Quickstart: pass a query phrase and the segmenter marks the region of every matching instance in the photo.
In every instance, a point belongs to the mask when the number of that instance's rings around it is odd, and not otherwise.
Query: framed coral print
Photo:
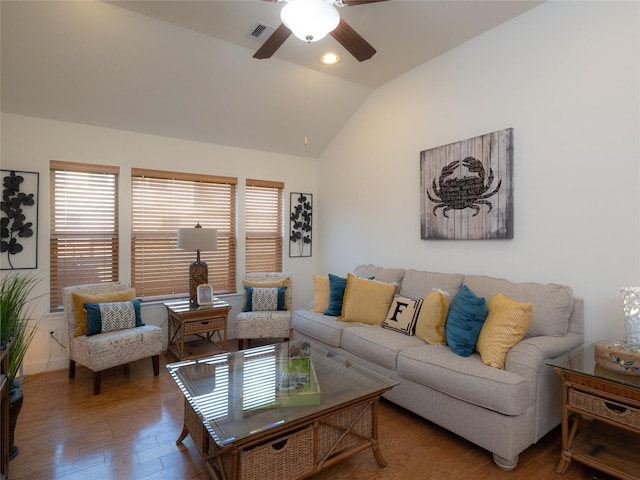
[[[207,284],[202,284],[197,287],[197,302],[199,306],[208,305],[212,305],[214,301],[213,290],[211,285]]]
[[[2,169],[0,172],[2,180],[2,200],[0,210],[0,269],[5,270],[30,269],[37,268],[38,207],[39,193],[39,173]]]
[[[309,193],[303,193],[291,192],[290,197],[290,218],[289,257],[310,257],[312,254],[312,219],[313,195]]]
[[[509,128],[420,152],[421,209],[421,239],[465,240],[486,239],[513,239],[513,199],[512,182],[513,160],[513,128]]]

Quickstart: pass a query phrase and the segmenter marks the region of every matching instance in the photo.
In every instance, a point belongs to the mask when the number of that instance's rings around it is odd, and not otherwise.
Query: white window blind
[[[246,245],[246,272],[277,272],[282,271],[283,229],[283,211],[284,205],[283,196],[284,182],[278,182],[246,179],[245,201],[246,217],[245,221]]]
[[[61,288],[68,286],[118,280],[118,226],[117,183],[119,168],[111,166],[93,165],[56,161],[50,161],[50,309],[54,311],[62,308]]]
[[[148,298],[167,297],[187,294],[189,276],[188,272],[189,264],[196,260],[196,252],[177,250],[177,232],[179,227],[194,227],[198,223],[203,227],[217,229],[217,251],[201,251],[201,259],[207,263],[209,282],[217,294],[235,292],[236,244],[236,178],[138,169],[132,169],[132,239],[131,246],[132,268],[131,277],[138,296]]]

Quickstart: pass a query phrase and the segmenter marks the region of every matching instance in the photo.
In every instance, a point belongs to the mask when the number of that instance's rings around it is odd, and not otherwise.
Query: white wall
[[[640,120],[640,6],[639,2],[548,2],[377,89],[320,158],[318,183],[321,210],[317,210],[318,272],[343,273],[362,263],[450,272],[485,274],[521,281],[565,283],[586,301],[586,338],[591,339],[622,338],[624,334],[619,287],[640,284]],[[515,231],[513,240],[459,241],[426,241],[420,239],[419,151],[509,127],[514,127],[514,179]]]
[[[238,178],[238,252],[244,252],[244,186],[246,178],[285,181],[285,221],[288,217],[289,191],[316,193],[316,161],[312,159],[202,143],[9,114],[2,114],[1,149],[0,165],[3,169],[40,172],[40,188],[37,274],[43,279],[36,293],[45,295],[39,300],[38,312],[44,316],[40,322],[38,334],[25,359],[25,374],[66,367],[66,355],[63,349],[49,338],[49,332],[54,331],[63,339],[63,323],[61,315],[45,315],[48,308],[49,232],[49,160],[55,160],[120,166],[119,202],[120,206],[120,281],[130,281],[130,250],[128,246],[130,235],[130,167],[224,175]],[[288,243],[284,257],[284,269],[292,274],[294,280],[293,301],[296,308],[307,305],[311,288],[311,274],[315,268],[315,257],[288,258]],[[143,306],[143,321],[166,328],[166,311],[162,303]],[[242,293],[225,297],[233,306],[229,321],[229,338],[235,338],[235,316],[240,309]],[[241,282],[244,270],[244,255],[238,254],[238,292],[242,291]],[[289,230],[287,221],[285,231]]]

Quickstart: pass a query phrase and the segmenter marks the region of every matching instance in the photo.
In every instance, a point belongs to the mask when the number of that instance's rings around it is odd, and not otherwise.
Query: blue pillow
[[[254,311],[285,311],[286,309],[285,298],[286,286],[273,287],[255,287],[245,286],[246,298],[243,311],[247,312]]]
[[[137,299],[132,301],[99,303],[95,304],[91,303],[85,303],[84,308],[87,313],[87,336],[118,330],[138,327],[144,325],[141,318],[141,299]]]
[[[325,312],[325,315],[336,316],[340,316],[342,313],[342,307],[345,288],[347,283],[347,279],[332,274],[328,274],[330,291],[328,308]]]
[[[445,325],[445,331],[446,343],[453,352],[460,356],[467,357],[471,355],[475,350],[480,331],[487,316],[488,312],[486,300],[482,297],[478,297],[464,284],[452,302],[450,306]]]

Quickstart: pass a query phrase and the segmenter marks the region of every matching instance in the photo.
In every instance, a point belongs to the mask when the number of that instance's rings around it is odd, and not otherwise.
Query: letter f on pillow
[[[395,309],[393,314],[390,318],[389,320],[393,321],[398,322],[397,317],[400,313],[401,314],[404,309],[408,307],[408,303],[402,303],[397,301],[395,304]]]

